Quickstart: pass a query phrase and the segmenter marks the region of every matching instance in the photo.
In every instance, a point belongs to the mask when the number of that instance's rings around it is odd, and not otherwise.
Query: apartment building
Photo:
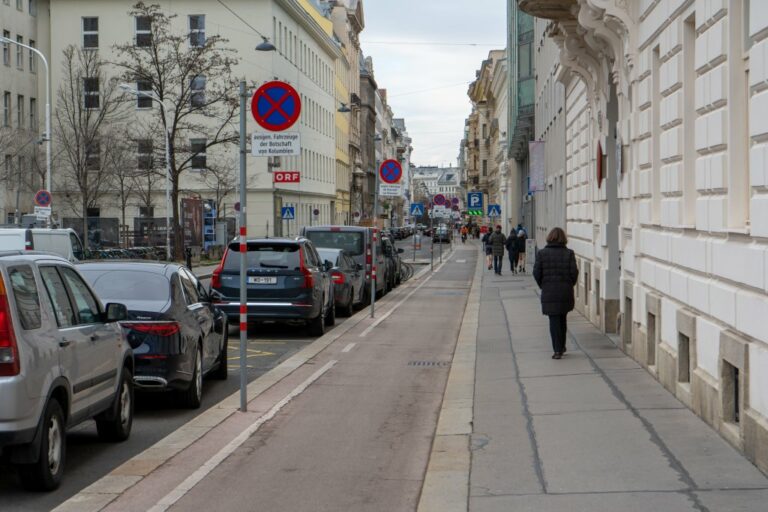
[[[768,255],[768,121],[768,3],[758,0],[640,0],[636,2],[609,2],[594,0],[565,0],[545,2],[517,0],[523,11],[550,21],[545,30],[559,48],[559,65],[550,61],[539,74],[539,98],[548,91],[561,95],[548,76],[554,76],[563,87],[563,113],[543,108],[540,119],[554,123],[548,138],[559,140],[565,122],[565,163],[567,231],[581,267],[576,306],[593,322],[616,336],[616,342],[680,399],[764,470],[768,470],[768,333],[762,321],[768,314],[768,276],[764,270]]]

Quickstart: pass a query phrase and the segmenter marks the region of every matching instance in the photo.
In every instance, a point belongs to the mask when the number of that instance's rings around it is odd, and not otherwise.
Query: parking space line
[[[262,425],[276,416],[278,412],[296,397],[302,393],[311,385],[334,366],[339,361],[331,360],[294,389],[286,396],[276,404],[265,414],[261,416],[245,430],[223,448],[215,455],[156,504],[149,512],[164,512],[174,505],[223,462],[253,435]]]
[[[354,347],[357,344],[353,342],[354,343],[350,343],[340,352],[345,353],[347,353],[351,351]]]

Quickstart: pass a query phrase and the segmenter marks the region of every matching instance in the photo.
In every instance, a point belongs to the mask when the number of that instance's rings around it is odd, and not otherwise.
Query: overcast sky
[[[506,0],[364,0],[365,25],[361,38],[364,54],[373,58],[375,78],[379,87],[387,89],[389,101],[395,116],[405,118],[406,126],[413,141],[413,162],[419,165],[456,165],[465,120],[471,110],[467,89],[481,63],[491,49],[504,48],[506,39]],[[445,42],[445,45],[421,44],[400,44],[410,42]],[[459,46],[455,43],[472,43],[478,46]]]

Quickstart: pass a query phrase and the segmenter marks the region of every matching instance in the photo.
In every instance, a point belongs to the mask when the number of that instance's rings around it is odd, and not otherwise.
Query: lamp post
[[[46,83],[46,94],[45,117],[46,131],[42,138],[46,143],[46,188],[50,193],[52,189],[51,178],[51,108],[50,104],[51,90],[51,81],[49,64],[43,53],[37,49],[6,37],[0,36],[0,42],[7,44],[14,44],[35,53],[42,61],[45,67]]]
[[[144,96],[153,99],[160,105],[161,113],[163,118],[165,137],[166,182],[165,187],[166,231],[165,229],[166,239],[166,258],[169,262],[171,258],[170,229],[170,192],[171,170],[170,147],[170,132],[167,117],[167,111],[164,102],[153,91],[140,91],[127,84],[120,84],[119,87],[124,91],[137,97]]]

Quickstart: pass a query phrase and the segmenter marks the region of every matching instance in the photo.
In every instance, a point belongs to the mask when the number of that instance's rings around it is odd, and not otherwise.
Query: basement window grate
[[[410,361],[407,366],[414,367],[441,368],[448,367],[452,364],[450,362],[438,361]]]

